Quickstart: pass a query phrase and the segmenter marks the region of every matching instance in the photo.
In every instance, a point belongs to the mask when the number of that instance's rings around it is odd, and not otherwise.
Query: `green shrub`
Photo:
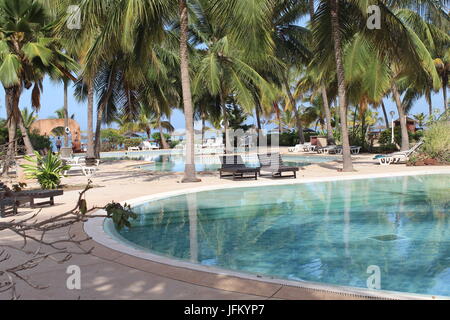
[[[181,143],[181,141],[177,141],[179,140],[175,141],[170,141],[169,144],[171,149],[175,148],[175,147]]]
[[[101,141],[102,139],[101,150],[102,152],[106,152],[114,150],[117,150],[119,146],[121,146],[126,138],[120,134],[118,130],[109,128],[111,129],[105,129],[101,131]]]
[[[416,133],[410,134],[410,138],[412,139],[412,142],[417,142],[423,138],[424,136],[424,131],[422,130],[417,130],[419,131],[414,132]]]
[[[387,145],[391,144],[392,134],[392,129],[388,129],[382,132],[381,132],[379,140],[380,145]],[[394,131],[394,140],[399,146],[401,143],[401,131],[399,127],[396,127]]]
[[[388,144],[383,144],[378,147],[373,147],[371,148],[371,152],[376,153],[381,153],[383,154],[390,153],[398,151],[398,148],[396,144],[386,143]]]
[[[30,133],[29,136],[31,143],[36,151],[46,151],[44,150],[51,151],[52,149],[52,144],[50,138],[47,136],[43,136],[38,134],[32,133]]]
[[[379,143],[382,145],[386,145],[391,144],[392,134],[392,129],[388,129],[388,130],[383,131],[380,136]],[[424,133],[422,130],[420,130],[413,133],[409,131],[408,132],[410,144],[418,141],[423,137]],[[401,145],[401,128],[397,126],[394,130],[394,140],[397,145]]]
[[[33,164],[25,164],[21,165],[25,172],[28,178],[33,179],[37,179],[42,188],[46,190],[51,189],[55,189],[59,187],[63,176],[63,172],[70,169],[70,166],[64,164],[57,156],[50,152],[44,157],[35,151],[35,156],[26,156],[23,158]]]
[[[282,146],[294,146],[300,143],[298,134],[296,130],[295,130],[287,132],[283,132],[279,138],[279,145]],[[319,134],[315,133],[307,132],[308,133],[304,133],[305,141],[306,142],[310,142],[310,137],[312,136],[316,136]],[[271,135],[268,135],[267,139],[267,143],[270,145],[272,140]]]
[[[158,144],[162,147],[161,137],[159,132],[156,132],[151,135],[151,136],[153,140],[157,141]],[[164,133],[164,137],[166,141],[169,145],[170,147],[171,139],[171,135]]]
[[[29,133],[29,137],[32,145],[36,151],[43,151],[52,149],[52,144],[50,139],[48,136],[44,136],[33,132],[34,133]],[[6,120],[0,119],[0,145],[8,144],[9,140],[8,129],[6,122]],[[20,130],[17,130],[16,137],[21,138],[22,136]],[[24,145],[23,139],[21,139],[17,142],[22,146]]]
[[[449,122],[441,121],[443,122],[437,122],[431,125],[424,133],[424,138],[425,142],[422,148],[422,152],[429,157],[445,163],[450,163],[450,126]]]
[[[2,119],[0,119],[0,145],[4,145],[4,144],[8,143],[9,138],[8,135],[8,130],[6,122],[6,120]]]

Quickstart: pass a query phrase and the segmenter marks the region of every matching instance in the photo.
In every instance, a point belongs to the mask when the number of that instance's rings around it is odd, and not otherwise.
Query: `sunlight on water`
[[[430,175],[393,178],[317,183],[295,185],[231,189],[180,196],[138,206],[135,211],[141,214],[131,229],[121,231],[119,236],[140,247],[153,252],[206,265],[294,280],[305,280],[332,284],[365,287],[368,276],[367,267],[373,265],[381,268],[381,289],[407,292],[450,296],[450,175]]]

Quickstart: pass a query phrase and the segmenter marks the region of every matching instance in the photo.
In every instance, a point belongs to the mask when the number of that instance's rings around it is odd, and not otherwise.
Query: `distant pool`
[[[148,161],[154,163],[141,166],[141,169],[159,172],[182,172],[185,168],[184,156],[180,154],[137,154],[129,153],[126,155],[122,154],[118,154],[115,156],[107,156],[101,157],[106,160],[122,160],[131,159]],[[293,156],[287,155],[282,157],[286,165],[303,167],[316,163],[321,163],[330,162],[341,158],[340,157],[320,156]],[[220,160],[218,155],[205,155],[196,157],[196,170],[199,172],[216,171],[221,167]],[[243,155],[244,162],[249,166],[258,166],[259,164],[256,153],[252,155]]]
[[[106,221],[104,227],[107,232],[119,241],[142,250],[182,260],[194,261],[198,264],[298,281],[308,281],[365,288],[369,275],[367,271],[369,266],[379,267],[381,274],[381,289],[411,293],[450,296],[450,175],[415,176],[339,181],[216,190],[172,197],[135,206],[134,211],[140,214],[138,219],[132,223],[132,228],[117,232],[110,221]]]

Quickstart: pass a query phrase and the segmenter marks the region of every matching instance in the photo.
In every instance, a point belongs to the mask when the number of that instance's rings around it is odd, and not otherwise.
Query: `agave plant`
[[[51,189],[55,189],[59,187],[61,182],[61,178],[64,176],[63,173],[71,168],[69,165],[64,164],[62,160],[52,153],[45,156],[41,156],[38,152],[34,152],[34,156],[26,156],[23,158],[33,164],[25,164],[21,165],[25,172],[28,179],[37,179],[42,188],[46,190]]]

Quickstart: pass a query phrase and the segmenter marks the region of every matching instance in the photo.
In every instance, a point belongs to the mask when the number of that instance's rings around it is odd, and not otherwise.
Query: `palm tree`
[[[186,0],[179,0],[180,37],[180,68],[181,78],[182,94],[185,118],[186,134],[186,148],[185,171],[182,181],[186,183],[191,182],[201,182],[196,176],[195,161],[195,149],[194,145],[195,141],[194,134],[194,112],[190,81],[189,68],[188,37],[188,26],[189,22],[188,17],[188,9]]]
[[[444,109],[447,109],[447,94],[446,90],[448,85],[448,80],[450,72],[450,52],[448,48],[448,44],[450,40],[447,30],[450,25],[448,21],[448,15],[440,13],[438,15],[434,14],[428,15],[420,15],[421,12],[416,12],[408,8],[402,8],[397,11],[397,15],[413,30],[422,41],[434,59],[434,63],[442,85],[442,92],[444,100]],[[433,83],[428,79],[423,79],[423,81],[418,87],[423,93],[429,105],[429,115],[433,115],[431,93],[433,90]],[[435,10],[439,8],[434,8],[432,2],[428,10]],[[441,20],[442,17],[446,19]],[[446,21],[444,25],[441,24]]]
[[[119,125],[121,133],[140,132],[145,132],[148,138],[151,139],[152,135],[152,130],[157,129],[162,133],[165,130],[169,132],[173,132],[174,128],[170,122],[171,121],[163,121],[158,115],[154,113],[146,107],[142,106],[143,109],[140,113],[140,117],[136,120],[130,121],[127,116],[118,117],[114,121]],[[165,148],[167,150],[167,142]]]
[[[322,51],[318,52],[319,57],[318,61],[322,61],[325,65],[332,49],[334,52],[334,61],[338,80],[339,104],[348,103],[347,90],[349,85],[346,76],[347,72],[352,70],[344,67],[345,48],[350,40],[355,39],[355,35],[360,33],[361,43],[367,43],[376,53],[376,59],[381,66],[373,70],[390,70],[388,78],[392,79],[390,86],[400,116],[402,131],[402,149],[406,150],[409,146],[405,114],[405,107],[402,103],[401,94],[407,87],[400,84],[407,77],[410,84],[415,86],[425,79],[430,79],[435,88],[438,84],[438,79],[436,75],[430,54],[426,49],[423,43],[407,24],[397,15],[393,7],[389,7],[384,2],[374,1],[380,8],[383,28],[379,30],[370,30],[365,27],[367,16],[366,10],[368,2],[364,0],[346,1],[334,1],[322,1],[314,20],[314,36],[316,40],[316,44]],[[344,170],[349,170],[351,163],[351,158],[346,146],[346,134],[348,130],[345,123],[346,119],[346,105],[340,105],[341,111],[341,126],[344,148]],[[331,28],[334,46],[330,49],[328,35]]]
[[[310,30],[295,24],[298,19],[305,13],[305,4],[301,1],[297,2],[291,1],[279,1],[279,4],[274,8],[273,23],[275,50],[275,56],[286,64],[286,68],[282,69],[279,76],[289,101],[288,107],[293,110],[296,120],[296,125],[298,132],[300,143],[305,142],[301,120],[301,116],[297,107],[296,102],[292,93],[291,82],[290,76],[297,74],[291,69],[301,69],[302,65],[307,64],[311,57],[311,53],[306,44],[310,41]]]
[[[229,122],[227,110],[227,103],[230,96],[242,107],[247,111],[253,110],[255,101],[255,89],[259,91],[259,95],[260,99],[265,100],[268,93],[270,94],[272,90],[267,82],[245,59],[245,54],[242,49],[237,47],[235,42],[227,36],[224,30],[216,27],[214,18],[211,13],[207,11],[207,5],[206,1],[202,0],[197,2],[196,11],[196,18],[195,23],[192,27],[194,33],[198,41],[206,45],[206,48],[200,51],[193,88],[196,94],[202,95],[205,91],[213,96],[217,96],[222,115],[226,139],[226,152],[230,152],[230,141]],[[266,60],[272,59],[269,55]],[[271,61],[275,62],[275,58]]]
[[[15,140],[15,125],[18,125],[22,134],[27,153],[32,155],[33,149],[19,107],[19,102],[23,89],[32,89],[31,106],[36,109],[40,109],[40,96],[42,89],[42,81],[45,73],[57,73],[64,74],[73,79],[69,72],[62,67],[65,64],[72,64],[71,59],[61,52],[56,45],[56,41],[50,37],[48,15],[45,9],[39,2],[31,0],[5,0],[0,3],[0,51],[0,79],[5,89],[7,105],[8,122],[10,127],[10,141]]]
[[[333,80],[335,77],[335,72],[330,72],[330,67],[316,64],[315,59],[313,59],[298,81],[296,90],[294,94],[295,97],[299,97],[305,95],[307,92],[311,92],[311,97],[308,99],[315,104],[321,106],[322,110],[319,112],[323,115],[325,122],[327,138],[329,144],[334,144],[334,139],[332,122],[333,122],[330,104],[329,97],[333,97],[334,93],[337,89],[337,84]],[[316,101],[316,97],[320,97],[321,102]],[[324,85],[326,83],[329,89]]]
[[[337,79],[338,83],[339,109],[341,125],[341,136],[343,148],[343,171],[348,172],[353,171],[353,166],[351,158],[350,145],[347,124],[347,94],[345,80],[345,73],[344,69],[341,39],[341,29],[339,21],[339,0],[330,0],[330,12],[331,20],[332,38],[334,46]]]
[[[423,128],[424,122],[425,124],[426,116],[424,113],[418,113],[420,114],[416,114],[412,117],[414,117],[414,119],[418,121],[418,124],[420,128]]]

